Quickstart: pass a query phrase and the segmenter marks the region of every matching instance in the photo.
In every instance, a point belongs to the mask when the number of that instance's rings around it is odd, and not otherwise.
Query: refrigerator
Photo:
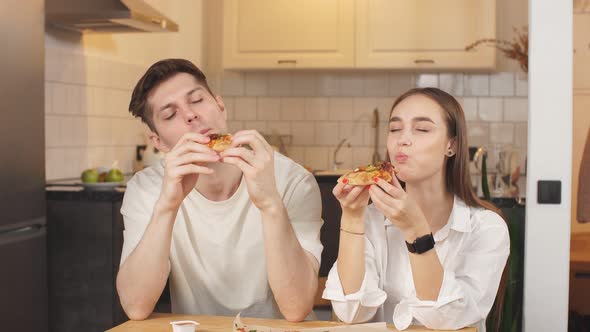
[[[1,0],[0,5],[0,192],[0,331],[47,331],[47,294],[46,239],[45,162],[44,104],[44,0]]]

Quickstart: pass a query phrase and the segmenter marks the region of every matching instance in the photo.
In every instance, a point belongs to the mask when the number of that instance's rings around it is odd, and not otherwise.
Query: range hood
[[[47,23],[58,27],[81,32],[100,33],[145,32],[178,32],[178,26],[175,22],[162,14],[143,0],[46,0],[45,9]]]

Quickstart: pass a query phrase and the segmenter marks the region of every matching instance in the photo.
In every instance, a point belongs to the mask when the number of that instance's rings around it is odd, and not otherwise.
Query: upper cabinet
[[[496,38],[496,0],[274,0],[224,0],[224,34],[223,63],[225,69],[256,69],[361,68],[459,70],[493,70],[496,63],[496,52],[494,48],[482,45],[471,51],[465,51],[466,46],[481,38]]]
[[[356,66],[361,68],[428,69],[468,69],[491,70],[495,68],[496,52],[493,47],[481,46],[471,51],[465,51],[465,47],[482,38],[496,38],[496,11],[495,0],[357,0],[356,5]]]
[[[223,63],[225,69],[262,69],[352,68],[354,64],[354,0],[224,0],[224,22]]]

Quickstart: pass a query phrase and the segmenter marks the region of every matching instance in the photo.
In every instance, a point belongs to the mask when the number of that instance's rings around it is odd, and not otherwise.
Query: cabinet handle
[[[278,60],[277,63],[280,64],[297,64],[297,60]]]
[[[430,59],[416,59],[414,60],[415,64],[434,64],[435,62],[434,60]]]

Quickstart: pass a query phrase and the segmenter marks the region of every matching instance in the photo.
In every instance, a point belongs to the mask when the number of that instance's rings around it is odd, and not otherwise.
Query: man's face
[[[218,97],[213,97],[192,75],[185,73],[179,73],[159,84],[150,94],[147,101],[152,110],[152,120],[158,133],[151,133],[150,138],[158,149],[164,152],[169,152],[186,132],[196,132],[206,135],[216,133],[225,133],[227,129],[227,114],[222,99]]]

